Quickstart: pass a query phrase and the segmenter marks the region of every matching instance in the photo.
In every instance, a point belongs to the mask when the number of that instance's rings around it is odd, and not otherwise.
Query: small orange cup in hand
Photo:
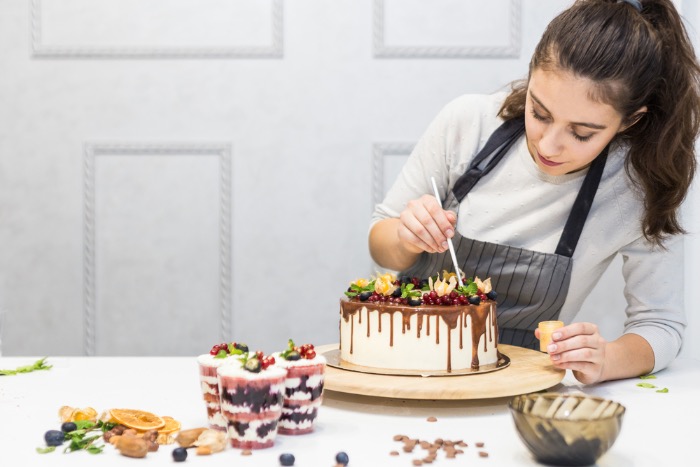
[[[547,352],[547,347],[552,341],[551,335],[555,330],[564,326],[564,323],[561,321],[543,321],[538,324],[540,345],[540,351]]]

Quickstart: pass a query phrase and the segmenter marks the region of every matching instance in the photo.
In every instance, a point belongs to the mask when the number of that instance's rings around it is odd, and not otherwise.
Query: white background
[[[337,341],[338,299],[350,281],[375,272],[367,250],[366,234],[373,203],[382,198],[412,147],[440,108],[461,93],[491,93],[526,75],[530,55],[548,21],[572,2],[560,0],[139,0],[0,0],[0,308],[6,315],[1,338],[4,355],[191,355],[206,352],[216,341],[233,339],[267,351],[278,350],[288,338],[321,344]],[[695,190],[686,204],[687,249],[686,283],[667,293],[685,293],[689,324],[684,353],[698,358],[696,311],[700,298],[697,288],[700,220],[693,213],[700,196]],[[620,260],[615,261],[587,302],[580,318],[600,322],[605,337],[616,338],[624,321]],[[696,39],[700,15],[696,2],[677,2]]]

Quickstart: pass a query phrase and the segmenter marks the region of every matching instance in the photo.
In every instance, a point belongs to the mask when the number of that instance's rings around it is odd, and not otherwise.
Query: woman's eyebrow
[[[571,122],[571,125],[582,126],[593,129],[600,130],[608,128],[604,125],[586,122]],[[548,113],[552,114],[543,103],[533,94],[531,90],[528,91],[531,98],[541,107]]]

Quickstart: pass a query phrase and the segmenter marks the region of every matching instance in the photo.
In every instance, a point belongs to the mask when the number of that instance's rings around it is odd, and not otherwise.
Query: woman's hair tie
[[[634,7],[636,10],[641,12],[642,8],[641,1],[639,0],[619,0],[620,2],[627,3]]]

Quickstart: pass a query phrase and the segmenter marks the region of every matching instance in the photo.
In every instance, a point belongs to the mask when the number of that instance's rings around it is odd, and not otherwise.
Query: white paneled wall
[[[414,144],[441,107],[461,93],[490,93],[525,75],[530,55],[548,21],[571,2],[560,0],[220,0],[21,0],[0,2],[0,308],[6,312],[1,351],[11,355],[194,355],[208,350],[215,341],[233,339],[267,351],[278,350],[288,338],[321,344],[337,341],[338,299],[350,280],[373,273],[366,237],[371,208],[386,192]],[[618,335],[624,317],[619,262],[614,262],[582,312],[584,319],[604,320],[603,331],[608,338]],[[694,310],[700,300],[688,286],[686,295]],[[697,258],[700,250],[693,236],[687,250]],[[689,284],[699,275],[689,260]]]

